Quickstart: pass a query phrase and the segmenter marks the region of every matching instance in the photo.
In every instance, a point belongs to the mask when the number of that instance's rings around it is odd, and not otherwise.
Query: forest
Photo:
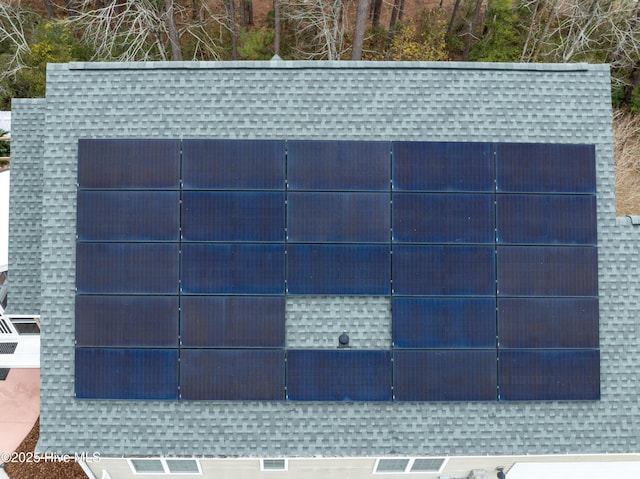
[[[606,63],[610,64],[617,174],[618,214],[640,211],[640,81],[640,1],[636,0],[0,0],[0,110],[9,110],[12,97],[44,97],[46,64],[87,61],[267,60],[277,55],[286,60],[369,60],[525,62],[573,62]]]

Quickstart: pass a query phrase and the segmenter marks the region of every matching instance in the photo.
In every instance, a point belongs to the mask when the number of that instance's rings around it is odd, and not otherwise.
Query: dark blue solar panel
[[[185,189],[258,189],[281,190],[285,189],[285,142],[280,140],[199,140],[192,139],[182,141],[182,171],[183,185]]]
[[[151,189],[180,189],[180,140],[124,139],[79,139],[78,144],[78,180],[80,188]]]
[[[497,399],[497,380],[496,349],[491,350],[394,350],[394,400],[399,401],[488,401]]]
[[[284,192],[229,192],[187,191],[183,193],[182,218],[182,233],[184,241],[250,241],[255,242],[284,241],[285,216],[284,211]]]
[[[339,190],[388,190],[390,185],[390,146],[389,142],[339,141],[289,141],[287,167],[288,184],[290,189]]]
[[[392,368],[390,351],[372,350],[289,350],[287,354],[287,390],[289,399],[301,401],[391,401]]]
[[[186,294],[284,294],[284,245],[198,244],[183,244],[182,251],[182,292]]]
[[[202,349],[198,350],[182,349],[180,367],[181,398],[195,400],[285,400],[285,362],[283,350],[213,350]]]
[[[516,195],[497,195],[497,235],[499,243],[538,244],[597,244],[596,197],[591,195],[532,195],[518,194]]]
[[[160,399],[167,400],[178,399],[178,349],[117,349],[95,348],[77,348],[75,352],[75,392],[77,398],[98,399],[140,399],[155,400]]]
[[[598,274],[597,251],[596,247],[578,247],[570,246],[564,247],[542,246],[535,247],[513,246],[498,247],[498,294],[502,296],[598,296],[597,272]]]
[[[77,217],[77,232],[79,241],[178,241],[180,225],[180,195],[178,191],[92,191],[80,190],[78,194]]]
[[[139,244],[97,243],[78,243],[76,250],[76,287],[78,293],[118,293],[141,294],[178,294],[178,244],[143,243]]]
[[[390,197],[388,193],[289,193],[287,210],[288,220],[288,240],[294,242],[390,242]]]
[[[599,315],[598,298],[503,298],[498,301],[498,318],[499,342],[501,347],[512,348],[598,348],[599,342]]]
[[[456,295],[460,296],[475,295],[495,295],[495,275],[494,248],[489,246],[465,246],[451,245],[425,246],[393,245],[393,279],[394,295]]]
[[[395,348],[485,348],[496,347],[496,303],[494,298],[402,298],[394,297],[392,302],[393,322],[393,343]]]
[[[435,194],[395,193],[393,197],[393,241],[398,242],[434,243],[493,243],[495,232],[494,220],[495,216],[494,194],[473,195],[469,194]]]
[[[288,294],[295,294],[378,295],[386,295],[390,293],[390,267],[389,246],[367,245],[315,245],[291,244],[288,246],[287,261]]]
[[[393,190],[416,191],[475,191],[494,192],[494,172],[493,145],[489,143],[469,143],[393,142]]]
[[[594,145],[542,144],[522,144],[506,143],[497,145],[497,185],[498,191],[513,192],[558,192],[595,193],[596,189],[595,172],[595,149]]]
[[[138,347],[178,347],[178,296],[104,296],[76,296],[76,316],[75,325],[76,341],[78,346],[115,346]]]
[[[599,350],[509,350],[501,349],[499,353],[499,372],[500,400],[596,400],[600,398]]]
[[[219,296],[182,296],[181,311],[181,339],[183,347],[284,347],[285,339],[285,297],[262,297],[240,296],[229,297]]]

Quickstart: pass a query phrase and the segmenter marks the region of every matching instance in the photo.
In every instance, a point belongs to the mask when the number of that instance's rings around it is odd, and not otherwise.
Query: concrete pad
[[[5,381],[0,381],[0,438],[0,452],[13,452],[32,429],[39,415],[40,403],[40,369],[26,369],[12,368]]]

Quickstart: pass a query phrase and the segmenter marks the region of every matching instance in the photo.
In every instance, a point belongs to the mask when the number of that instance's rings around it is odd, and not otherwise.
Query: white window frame
[[[281,458],[276,457],[272,458],[264,458],[260,460],[260,471],[265,472],[279,472],[288,471],[288,459],[284,458]],[[284,461],[284,467],[281,469],[273,469],[265,468],[264,466],[264,462],[266,461],[270,461],[273,460]]]
[[[200,462],[197,458],[183,457],[166,457],[168,458],[160,457],[133,457],[126,459],[129,466],[133,474],[138,475],[194,475],[202,475],[202,468]],[[174,460],[195,461],[199,472],[171,472],[167,463],[167,460]],[[151,460],[160,461],[161,464],[164,470],[163,472],[138,472],[132,462],[137,460],[138,461]]]
[[[448,457],[436,457],[422,456],[420,457],[382,457],[376,459],[372,473],[377,475],[392,474],[435,474],[443,471],[448,461]],[[443,462],[438,470],[428,471],[413,471],[411,470],[416,460],[420,459],[442,460]],[[409,460],[404,471],[378,471],[378,464],[384,460]]]

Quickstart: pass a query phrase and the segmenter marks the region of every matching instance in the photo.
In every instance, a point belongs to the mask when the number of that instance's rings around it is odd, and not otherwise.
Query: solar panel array
[[[376,401],[578,400],[599,398],[599,378],[595,150],[588,145],[250,140],[130,140],[79,140],[76,272],[76,398],[219,400]],[[296,296],[385,296],[392,302],[392,342],[386,350],[287,349],[285,339],[285,297]]]

